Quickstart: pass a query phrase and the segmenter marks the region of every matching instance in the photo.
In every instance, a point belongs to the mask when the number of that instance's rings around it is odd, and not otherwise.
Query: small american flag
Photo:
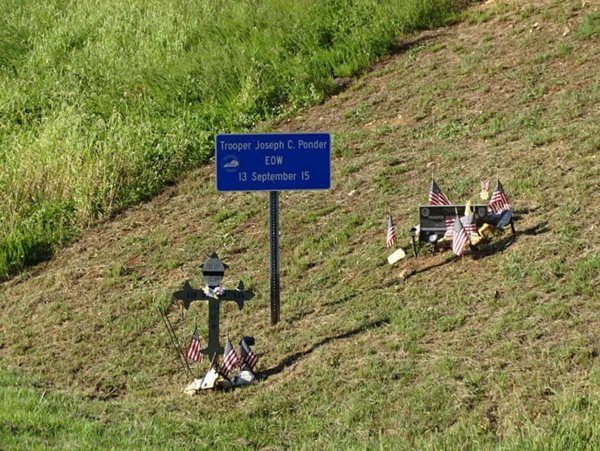
[[[455,217],[448,216],[446,217],[445,218],[445,224],[446,228],[445,231],[444,236],[447,240],[451,240],[453,236],[454,218]]]
[[[394,227],[391,215],[389,215],[388,218],[388,224],[387,231],[386,244],[387,248],[390,248],[396,245],[396,234],[395,227]]]
[[[458,216],[456,216],[453,231],[452,251],[458,256],[462,255],[467,244],[469,240],[467,235]]]
[[[429,204],[437,206],[450,205],[450,201],[446,196],[441,190],[433,178],[432,181],[428,199]],[[445,217],[446,231],[444,237],[451,240],[452,234],[452,230],[454,223],[454,217]]]
[[[461,221],[466,232],[469,237],[477,234],[477,230],[475,218],[475,215],[471,208],[470,204],[467,204],[465,208],[465,216],[461,217]]]
[[[252,372],[254,366],[258,363],[258,358],[243,338],[240,342],[240,351],[242,362],[242,364],[246,364]]]
[[[232,369],[238,364],[238,357],[228,336],[225,347],[223,358],[223,363],[221,369],[221,373],[226,377]]]
[[[512,208],[509,202],[505,193],[502,184],[498,178],[497,184],[493,192],[490,200],[488,206],[494,214],[498,214],[503,212]]]
[[[450,205],[450,202],[446,196],[441,190],[433,178],[428,198],[429,205]]]
[[[201,352],[201,346],[199,333],[197,328],[195,328],[190,343],[188,347],[186,356],[187,356],[188,361],[201,362],[204,355]]]

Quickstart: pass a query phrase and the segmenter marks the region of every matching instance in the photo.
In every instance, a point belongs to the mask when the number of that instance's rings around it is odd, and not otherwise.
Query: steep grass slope
[[[217,132],[247,130],[259,121],[317,102],[335,89],[334,79],[358,73],[387,51],[399,33],[442,24],[461,1],[440,0],[326,1],[243,0],[216,2],[205,0],[181,1],[25,1],[0,1],[0,207],[0,279],[49,257],[56,244],[67,243],[79,234],[80,228],[125,206],[148,200],[185,171],[208,161],[212,153],[212,136]]]
[[[287,121],[262,125],[261,130],[330,130],[334,136],[333,188],[327,192],[281,194],[282,323],[269,327],[268,288],[267,199],[265,194],[215,194],[213,167],[203,167],[152,201],[96,227],[47,263],[0,286],[0,359],[20,379],[4,374],[0,382],[6,408],[0,409],[0,439],[16,446],[188,447],[249,448],[339,448],[592,449],[599,447],[600,398],[598,365],[600,257],[597,219],[600,139],[599,4],[548,0],[526,3],[491,1],[467,11],[462,24],[417,35],[398,43],[395,53],[355,82],[350,89]],[[234,305],[224,308],[222,330],[235,340],[244,333],[256,336],[260,382],[246,389],[187,398],[180,392],[189,380],[173,356],[156,308],[187,279],[200,286],[199,265],[214,250],[230,265],[224,284],[231,286],[241,277],[258,295],[241,313]],[[386,214],[391,211],[399,228],[400,243],[408,250],[408,229],[416,223],[416,206],[426,201],[432,167],[447,196],[457,203],[477,196],[480,178],[500,176],[516,212],[517,240],[500,239],[480,252],[456,260],[447,253],[407,260],[392,268],[385,263]],[[196,322],[206,337],[206,306],[194,305],[183,319],[177,307],[169,316],[187,340]]]

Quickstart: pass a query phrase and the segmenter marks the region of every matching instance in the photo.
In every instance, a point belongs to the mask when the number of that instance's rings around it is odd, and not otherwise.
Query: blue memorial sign
[[[216,187],[218,191],[270,191],[293,190],[316,190],[329,189],[331,184],[331,139],[329,133],[275,133],[271,134],[220,134],[216,136]]]

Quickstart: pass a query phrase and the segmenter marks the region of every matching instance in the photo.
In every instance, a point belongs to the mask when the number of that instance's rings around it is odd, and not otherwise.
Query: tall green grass
[[[0,0],[0,194],[0,279],[48,256],[55,245],[71,240],[81,227],[122,207],[150,198],[189,168],[207,162],[212,153],[212,138],[216,132],[249,130],[259,121],[318,101],[332,92],[335,78],[356,74],[389,50],[398,34],[437,25],[447,19],[459,2],[448,0],[307,0],[292,2],[281,0],[176,0],[32,1]]]

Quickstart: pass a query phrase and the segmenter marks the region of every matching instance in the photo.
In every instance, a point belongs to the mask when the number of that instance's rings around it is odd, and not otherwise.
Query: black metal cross
[[[199,300],[208,302],[209,311],[208,324],[209,329],[208,342],[207,346],[200,351],[211,359],[216,354],[223,353],[224,349],[219,342],[219,319],[221,302],[226,301],[235,301],[241,311],[245,303],[254,297],[254,293],[249,290],[244,290],[244,285],[241,280],[236,289],[225,289],[218,292],[217,289],[224,275],[225,265],[221,262],[216,254],[212,254],[203,266],[202,272],[209,289],[214,295],[207,294],[204,290],[192,288],[190,284],[186,281],[182,290],[176,292],[172,295],[176,299],[182,301],[183,305],[187,310],[192,302]]]

